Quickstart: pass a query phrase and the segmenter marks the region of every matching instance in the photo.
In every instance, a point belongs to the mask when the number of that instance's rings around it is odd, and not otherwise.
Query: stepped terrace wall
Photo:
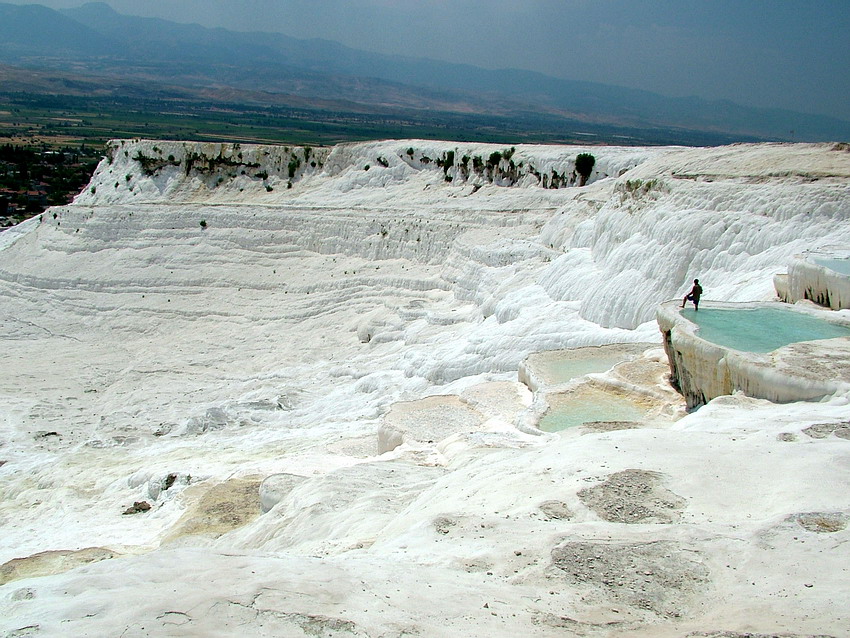
[[[678,301],[669,301],[657,310],[657,319],[670,365],[672,379],[685,397],[688,408],[698,407],[717,397],[740,391],[749,396],[766,399],[780,403],[804,400],[818,400],[840,391],[850,391],[850,338],[846,337],[792,343],[767,353],[747,352],[709,342],[700,336],[698,326],[683,316]],[[714,303],[707,307],[738,309],[763,307],[784,308],[791,312],[815,314],[823,318],[826,313],[797,308],[792,309],[777,303],[724,304]],[[836,317],[829,320],[846,325],[850,324]]]
[[[850,309],[850,275],[847,271],[847,266],[850,266],[850,253],[809,253],[795,256],[789,267],[787,278],[775,277],[775,286],[779,297],[790,304],[802,300],[809,300],[834,310]]]

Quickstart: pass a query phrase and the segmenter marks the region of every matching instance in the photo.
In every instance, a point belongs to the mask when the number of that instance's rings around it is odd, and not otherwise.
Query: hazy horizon
[[[106,0],[106,4],[121,13],[237,30],[276,32],[299,38],[322,38],[367,51],[467,63],[486,68],[516,68],[532,70],[563,78],[639,88],[669,96],[729,100],[748,106],[781,108],[850,120],[850,73],[850,52],[845,35],[850,29],[850,3],[833,0],[816,1],[804,12],[799,5],[758,0],[728,0],[683,4],[671,0],[627,2],[620,0],[533,0],[523,3],[475,0],[454,3],[443,0],[282,0],[247,0],[237,4],[221,0],[185,0],[180,3],[152,0],[142,4],[128,0]],[[45,0],[39,3],[56,9],[85,5],[81,0]],[[33,4],[26,0],[13,0],[12,4]]]

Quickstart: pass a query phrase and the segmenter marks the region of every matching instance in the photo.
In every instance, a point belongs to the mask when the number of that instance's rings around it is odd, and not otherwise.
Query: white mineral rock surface
[[[797,253],[850,246],[850,152],[830,145],[744,145],[703,149],[477,145],[409,140],[305,149],[163,142],[118,142],[79,198],[0,235],[0,635],[7,636],[637,636],[846,636],[849,625],[850,407],[840,392],[818,403],[775,404],[738,395],[721,397],[677,421],[656,420],[628,429],[576,428],[553,435],[534,432],[541,401],[517,378],[520,363],[534,352],[619,343],[654,343],[656,348],[605,380],[668,402],[667,415],[683,412],[658,373],[661,336],[654,319],[657,304],[683,295],[697,276],[709,301],[773,300],[773,280]],[[580,152],[594,153],[597,164],[587,186],[577,187],[572,164]]]
[[[679,300],[660,305],[657,314],[657,321],[665,340],[665,350],[672,361],[671,372],[689,407],[700,406],[710,399],[740,391],[748,396],[767,399],[780,403],[804,400],[818,400],[837,393],[850,394],[850,338],[844,337],[791,343],[768,353],[744,352],[713,343],[702,338],[696,325],[682,315]],[[798,307],[793,311],[831,321],[837,324],[850,327],[845,316],[808,307]],[[712,308],[741,308],[754,307],[783,308],[786,304],[775,302],[763,302],[752,304],[711,304]],[[777,328],[765,326],[766,330]],[[703,314],[707,307],[703,303]]]
[[[850,251],[845,250],[839,255],[832,253],[821,255],[816,253],[796,256],[791,262],[788,269],[786,301],[793,302],[808,299],[834,310],[845,309],[850,309],[850,276],[819,264],[814,261],[817,257],[846,259],[850,258]]]

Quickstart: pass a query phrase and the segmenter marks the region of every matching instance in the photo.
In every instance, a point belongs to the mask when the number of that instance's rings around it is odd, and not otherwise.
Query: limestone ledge
[[[816,401],[839,392],[850,392],[850,337],[793,343],[768,353],[743,352],[711,343],[698,336],[698,326],[682,316],[678,300],[661,304],[657,312],[657,321],[661,332],[673,379],[685,397],[688,408],[698,407],[719,396],[732,394],[739,391],[749,396],[782,403],[804,400]],[[821,316],[827,313],[778,303],[727,304],[714,302],[711,307],[779,306],[793,311],[815,313]],[[843,323],[848,323],[839,317],[825,319]]]
[[[833,310],[850,309],[850,277],[816,263],[813,259],[818,257],[833,258],[848,258],[847,250],[841,254],[829,253],[810,253],[795,256],[790,264],[787,276],[778,275],[774,277],[774,284],[778,295],[784,302],[793,303],[802,300],[809,300]]]

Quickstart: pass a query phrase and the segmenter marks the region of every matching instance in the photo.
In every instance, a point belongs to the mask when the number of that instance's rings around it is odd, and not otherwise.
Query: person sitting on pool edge
[[[694,279],[694,284],[690,292],[684,298],[682,304],[682,308],[684,308],[687,301],[691,301],[694,303],[695,311],[698,311],[699,300],[701,296],[702,292],[702,288],[699,283],[699,279]]]

